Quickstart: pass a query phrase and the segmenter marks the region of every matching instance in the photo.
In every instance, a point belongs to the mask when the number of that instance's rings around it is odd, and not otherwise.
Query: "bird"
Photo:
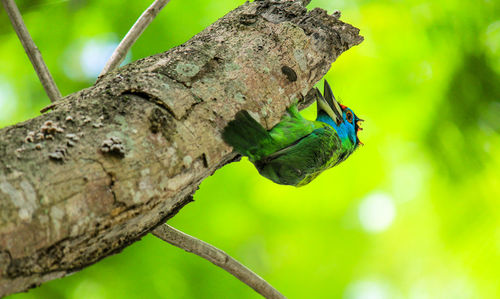
[[[268,131],[246,110],[241,110],[235,114],[235,118],[228,123],[223,130],[222,135],[224,141],[240,154],[247,157],[255,166],[261,175],[278,184],[300,187],[309,183],[324,171],[337,165],[348,158],[362,143],[358,137],[358,132],[363,129],[359,126],[362,121],[351,109],[339,103],[335,98],[329,83],[325,79],[323,96],[317,87],[313,90],[317,105],[317,116],[315,121],[306,120],[299,112],[296,101],[289,107],[279,123]]]

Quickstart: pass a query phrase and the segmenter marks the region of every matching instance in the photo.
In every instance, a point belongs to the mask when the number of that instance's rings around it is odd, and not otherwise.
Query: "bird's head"
[[[349,139],[355,150],[361,144],[363,144],[358,137],[358,132],[362,130],[360,124],[363,120],[356,116],[356,114],[348,107],[338,103],[334,96],[332,91],[326,79],[324,82],[324,95],[322,95],[318,89],[316,89],[317,97],[317,103],[318,109],[317,120],[331,125],[337,132],[341,140]]]

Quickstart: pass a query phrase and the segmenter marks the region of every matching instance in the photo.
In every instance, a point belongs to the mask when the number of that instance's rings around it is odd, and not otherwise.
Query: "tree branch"
[[[255,1],[240,6],[185,43],[164,53],[138,60],[100,78],[94,86],[65,97],[51,111],[30,120],[0,130],[0,296],[22,291],[48,280],[67,275],[121,250],[173,216],[188,202],[202,180],[238,156],[221,140],[221,131],[240,109],[247,109],[267,128],[274,126],[291,103],[307,94],[329,69],[332,62],[343,52],[362,41],[359,30],[334,18],[321,9],[306,10],[299,1]]]
[[[223,251],[209,244],[180,231],[172,227],[167,224],[163,224],[152,231],[152,234],[170,244],[197,255],[205,259],[228,272],[266,298],[279,299],[287,298],[263,279]]]
[[[152,5],[148,7],[138,19],[126,35],[112,54],[110,58],[103,69],[99,77],[117,68],[124,59],[129,50],[146,28],[153,20],[156,16],[170,0],[155,0]]]
[[[61,94],[55,83],[55,82],[48,69],[39,50],[32,39],[24,23],[21,15],[14,1],[15,0],[1,0],[15,31],[29,58],[51,102],[54,102],[61,98]]]

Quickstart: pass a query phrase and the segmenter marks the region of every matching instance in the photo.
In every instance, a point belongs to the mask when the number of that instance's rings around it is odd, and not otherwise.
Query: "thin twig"
[[[42,114],[52,109],[57,106],[57,103],[53,103],[45,107],[40,110],[40,114],[41,112]]]
[[[228,272],[266,298],[273,298],[282,299],[286,297],[259,276],[233,258],[223,251],[209,244],[182,232],[166,224],[163,224],[152,231],[152,234],[161,239],[175,246],[197,255],[220,267]]]
[[[153,4],[146,9],[129,31],[120,43],[113,53],[103,69],[100,75],[101,76],[117,68],[123,60],[130,49],[139,37],[160,11],[170,0],[155,0]]]
[[[39,50],[32,39],[23,21],[22,17],[18,8],[13,0],[1,0],[15,31],[17,34],[43,86],[52,103],[61,98],[61,94],[54,81],[45,63]]]

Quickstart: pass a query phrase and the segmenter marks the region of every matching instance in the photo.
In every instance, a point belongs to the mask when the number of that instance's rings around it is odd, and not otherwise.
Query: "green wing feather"
[[[230,145],[241,154],[249,157],[250,161],[254,162],[279,150],[291,144],[297,140],[310,133],[315,129],[314,122],[309,121],[302,117],[299,112],[296,105],[293,105],[287,109],[287,113],[283,116],[281,122],[268,131],[259,123],[245,110],[240,111],[236,114],[235,119],[229,122],[222,134],[224,141]]]
[[[292,105],[287,110],[280,123],[268,131],[250,115],[247,111],[243,110],[237,113],[234,120],[230,121],[224,130],[222,135],[224,140],[242,155],[248,156],[250,161],[255,164],[260,174],[279,184],[301,186],[307,184],[324,170],[333,166],[345,159],[340,140],[336,131],[330,125],[320,122],[307,120],[300,115],[296,105]]]
[[[234,120],[230,121],[224,129],[222,136],[225,142],[232,146],[236,151],[243,155],[248,156],[251,161],[257,160],[261,157],[272,153],[271,149],[276,148],[275,142],[267,130],[263,127],[246,111],[242,110],[237,113]]]
[[[309,134],[301,138],[294,143],[269,155],[254,163],[259,171],[260,174],[270,179],[276,183],[281,184],[300,186],[307,184],[323,171],[335,165],[345,157],[341,157],[342,153],[341,141],[336,132],[331,126],[324,126],[314,130]]]
[[[297,140],[311,133],[316,127],[315,122],[307,120],[300,114],[298,110],[297,105],[292,105],[287,109],[287,113],[283,116],[281,122],[272,128],[269,132],[270,135],[277,144],[277,148],[274,149],[275,151],[283,148],[293,143]]]

